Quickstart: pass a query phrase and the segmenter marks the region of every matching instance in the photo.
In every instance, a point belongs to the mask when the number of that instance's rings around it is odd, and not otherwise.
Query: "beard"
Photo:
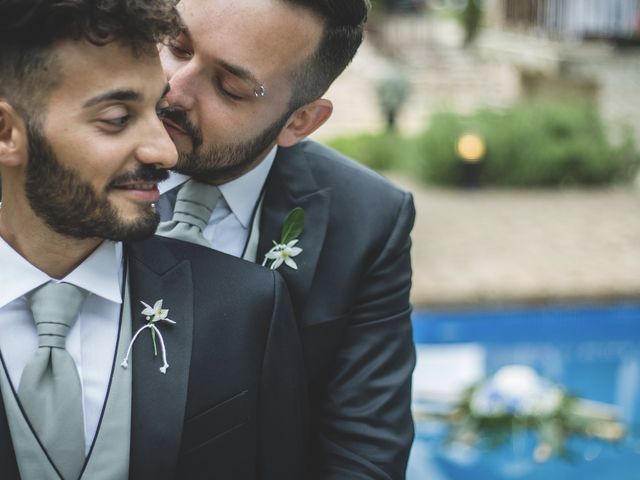
[[[247,171],[255,163],[257,158],[272,145],[289,118],[291,112],[287,112],[253,138],[243,142],[213,145],[205,149],[201,130],[189,121],[184,110],[168,108],[162,111],[162,116],[170,120],[183,130],[191,139],[192,151],[187,153],[180,151],[175,171],[189,176],[206,183],[211,182],[226,181],[237,178]]]
[[[47,139],[33,122],[27,124],[29,156],[26,178],[26,194],[32,210],[54,231],[63,235],[76,238],[102,238],[116,241],[127,240],[137,240],[151,236],[159,223],[159,214],[152,208],[141,208],[141,213],[136,219],[128,222],[122,219],[117,209],[108,199],[107,193],[117,185],[133,181],[162,181],[168,177],[168,172],[146,164],[142,165],[134,171],[122,174],[112,180],[104,194],[99,194],[90,183],[83,180],[76,171],[67,167],[60,162]]]

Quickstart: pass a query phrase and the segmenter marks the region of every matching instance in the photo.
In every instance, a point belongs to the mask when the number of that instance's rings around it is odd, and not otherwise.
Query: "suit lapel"
[[[159,299],[163,299],[163,308],[169,309],[168,317],[176,322],[175,326],[162,321],[158,326],[163,335],[169,367],[165,375],[158,370],[162,366],[161,347],[158,339],[158,356],[154,356],[150,330],[145,330],[136,341],[132,351],[131,363],[132,373],[132,405],[130,478],[152,478],[156,480],[173,478],[177,462],[185,413],[193,330],[193,288],[190,264],[186,261],[177,262],[159,239],[150,240],[129,246],[130,285],[133,334],[145,323],[141,314],[143,301],[152,306]]]
[[[299,269],[297,271],[283,264],[278,270],[285,280],[290,291],[298,318],[301,318],[303,310],[323,245],[329,218],[329,211],[331,196],[330,189],[319,190],[308,165],[301,144],[288,148],[279,148],[278,153],[266,182],[264,203],[262,212],[257,262],[261,263],[266,253],[273,245],[273,241],[279,241],[284,221],[289,212],[296,207],[301,207],[305,213],[305,225],[297,246],[304,250],[295,259]]]

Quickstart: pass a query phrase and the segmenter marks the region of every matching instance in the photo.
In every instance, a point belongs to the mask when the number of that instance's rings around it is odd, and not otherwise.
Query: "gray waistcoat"
[[[81,479],[86,480],[124,480],[128,478],[129,465],[131,405],[131,369],[123,369],[120,364],[125,355],[131,336],[131,326],[130,303],[127,281],[122,317],[117,349],[110,386],[108,390],[102,418],[99,424],[93,444],[89,452]],[[23,480],[57,480],[61,478],[48,460],[20,409],[15,393],[5,368],[0,368],[0,386],[20,474]]]

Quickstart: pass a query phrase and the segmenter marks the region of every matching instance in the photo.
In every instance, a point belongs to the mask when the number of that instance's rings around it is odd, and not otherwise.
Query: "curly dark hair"
[[[323,35],[315,52],[293,73],[294,91],[289,108],[293,110],[321,96],[350,63],[362,42],[370,4],[369,0],[280,0],[284,3],[307,10],[318,18],[324,25]]]
[[[184,27],[175,7],[175,0],[0,0],[0,98],[4,97],[21,110],[33,110],[56,81],[56,73],[52,63],[51,48],[56,41],[71,40],[76,41],[85,40],[97,46],[101,46],[117,41],[130,45],[137,55],[169,37],[176,37]]]

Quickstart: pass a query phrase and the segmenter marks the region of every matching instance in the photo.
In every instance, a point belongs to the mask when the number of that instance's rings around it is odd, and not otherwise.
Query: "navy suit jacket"
[[[415,362],[410,313],[409,293],[411,284],[410,239],[415,213],[411,195],[395,187],[381,176],[330,149],[312,141],[304,141],[290,148],[280,148],[266,182],[257,263],[280,237],[284,219],[293,208],[302,207],[305,212],[305,225],[298,244],[304,251],[295,258],[299,268],[295,270],[283,265],[279,269],[290,291],[301,332],[309,391],[311,432],[309,478],[332,479],[403,479],[414,432],[410,410],[411,394],[411,376]],[[175,189],[163,197],[165,219],[170,217],[176,193]]]
[[[160,360],[154,356],[150,336],[143,335],[134,345],[130,367],[132,371],[132,403],[130,476],[131,480],[209,479],[248,480],[259,479],[304,479],[305,393],[301,347],[288,293],[280,276],[261,267],[209,249],[162,237],[127,244],[133,332],[143,325],[140,301],[152,304],[160,298],[176,324],[162,329],[170,366],[165,376],[159,372]],[[0,395],[0,479],[19,480],[19,475],[3,404]],[[122,359],[116,359],[116,369]]]

